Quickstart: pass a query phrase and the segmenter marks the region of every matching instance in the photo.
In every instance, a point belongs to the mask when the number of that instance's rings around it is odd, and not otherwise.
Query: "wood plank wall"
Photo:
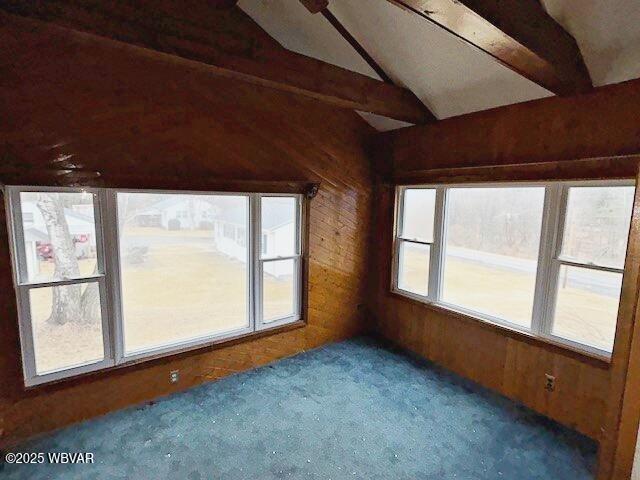
[[[378,331],[387,339],[457,373],[596,439],[600,436],[608,398],[609,369],[599,361],[589,362],[555,348],[548,348],[480,322],[449,312],[432,308],[409,299],[390,293],[392,226],[394,194],[393,187],[380,185],[377,190],[376,200],[377,212],[374,222],[380,241],[380,254],[377,260],[380,270],[374,289],[375,306],[370,310],[376,315]],[[544,390],[545,372],[557,377],[557,386],[554,392]]]
[[[640,125],[637,120],[637,113],[640,108],[640,78],[622,83],[599,88],[590,93],[572,97],[552,97],[446,119],[435,124],[408,128],[386,134],[382,140],[391,143],[387,147],[392,160],[394,180],[412,181],[425,175],[456,178],[466,181],[472,181],[479,167],[486,167],[488,177],[506,180],[513,176],[513,168],[522,165],[530,165],[529,174],[572,176],[584,172],[591,176],[615,176],[621,166],[610,159],[640,154]],[[589,159],[600,159],[595,168],[586,166]],[[569,168],[553,163],[569,161]],[[582,166],[574,161],[586,162]]]
[[[393,223],[393,185],[402,184],[573,179],[637,178],[640,155],[640,126],[635,120],[640,104],[640,79],[597,89],[588,94],[567,98],[550,98],[452,118],[428,126],[412,127],[378,136],[376,140],[376,171],[378,175],[375,197],[374,238],[380,239],[377,277],[372,284],[373,311],[377,316],[378,331],[391,340],[477,382],[600,441],[598,480],[627,479],[630,472],[639,417],[638,370],[635,365],[640,357],[639,332],[635,327],[638,310],[637,239],[640,226],[637,192],[612,363],[607,365],[570,351],[529,339],[445,310],[427,306],[390,293],[391,250]],[[548,393],[543,389],[545,372],[557,376],[556,390]],[[635,377],[626,375],[630,364]]]
[[[207,73],[141,49],[31,21],[1,15],[0,20],[0,181],[15,184],[76,184],[183,189],[192,184],[203,190],[228,182],[320,182],[319,194],[310,201],[308,326],[219,349],[204,350],[26,391],[22,385],[18,332],[4,209],[0,207],[0,443],[8,444],[22,438],[162,396],[362,332],[365,325],[362,309],[372,206],[371,171],[364,143],[373,130],[355,113],[326,106],[312,100],[211,76]],[[168,371],[181,370],[180,384],[169,385]]]

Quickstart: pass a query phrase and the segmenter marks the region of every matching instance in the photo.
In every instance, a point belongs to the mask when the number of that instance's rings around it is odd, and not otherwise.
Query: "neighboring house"
[[[247,252],[247,222],[246,207],[234,203],[224,208],[218,208],[213,219],[213,229],[216,248],[221,252],[230,257],[238,260],[242,262],[246,262]]]
[[[295,248],[295,224],[291,220],[293,212],[281,206],[264,205],[261,241],[261,253],[263,257],[290,256]],[[222,210],[216,214],[213,220],[214,232],[217,248],[228,256],[244,262],[246,261],[246,218],[244,209],[236,206]],[[290,267],[290,262],[266,262],[264,266],[265,272],[279,278],[293,273]]]
[[[226,202],[224,198],[217,198],[214,204],[205,200],[175,197],[165,199],[137,212],[132,220],[137,226],[159,227],[171,230],[190,229],[212,229],[216,249],[227,256],[242,262],[246,262],[247,254],[247,208],[233,199]],[[261,245],[263,257],[290,256],[294,250],[295,225],[291,220],[293,212],[284,208],[266,204],[264,210],[264,219],[262,227]],[[289,262],[266,262],[264,268],[268,274],[279,277],[293,274]]]
[[[190,230],[202,228],[211,228],[211,224],[214,212],[214,208],[210,202],[189,197],[174,196],[160,201],[147,208],[137,211],[133,219],[134,223],[138,226],[145,227],[160,227],[171,230],[182,230],[186,229]]]
[[[52,254],[46,225],[40,210],[35,202],[23,202],[21,206],[24,232],[26,259],[29,271],[37,275],[39,271],[40,259],[48,259]],[[93,209],[84,209],[82,204],[64,209],[65,216],[70,233],[74,241],[77,259],[90,257],[95,251],[96,243]]]

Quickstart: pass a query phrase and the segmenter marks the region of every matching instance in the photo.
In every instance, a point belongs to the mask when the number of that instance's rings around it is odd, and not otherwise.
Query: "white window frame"
[[[577,187],[635,186],[635,181],[630,179],[617,180],[526,182],[443,184],[403,185],[396,188],[391,290],[395,293],[425,303],[434,305],[485,322],[497,325],[562,346],[608,360],[612,353],[591,345],[552,334],[557,296],[557,280],[560,267],[565,265],[623,274],[624,269],[572,261],[561,258],[561,252],[569,188]],[[444,260],[446,255],[447,195],[450,188],[512,188],[515,187],[544,187],[545,191],[537,269],[532,314],[531,328],[527,328],[504,319],[479,312],[442,301],[441,297],[444,267]],[[431,250],[428,289],[428,295],[424,296],[398,288],[400,245],[404,242],[426,243],[401,237],[403,216],[404,192],[409,189],[435,189],[436,193],[433,242],[429,243]]]
[[[418,186],[401,186],[396,189],[396,228],[394,236],[394,256],[392,282],[392,289],[410,298],[431,303],[436,301],[439,297],[440,280],[437,275],[431,272],[440,272],[440,266],[442,257],[441,252],[442,245],[440,240],[443,236],[444,203],[445,187],[433,185]],[[404,217],[403,213],[404,205],[404,195],[407,189],[418,189],[435,190],[433,237],[431,242],[406,237],[402,237]],[[427,296],[401,289],[398,284],[400,276],[400,251],[403,243],[429,246],[429,273],[427,291]]]
[[[234,339],[302,320],[302,291],[304,283],[302,265],[304,251],[303,230],[303,195],[291,193],[220,192],[169,190],[53,187],[26,186],[4,186],[13,270],[17,302],[24,380],[26,388],[116,366],[123,366],[153,358],[174,354]],[[241,328],[193,338],[133,352],[126,353],[124,346],[124,323],[122,299],[117,198],[118,193],[176,194],[189,195],[227,195],[247,197],[247,304],[248,325]],[[20,197],[20,192],[59,192],[88,193],[93,195],[96,238],[97,262],[101,273],[68,280],[40,282],[29,282],[21,277],[27,274]],[[35,368],[35,355],[29,303],[29,290],[34,288],[84,283],[98,281],[100,292],[104,353],[104,359],[97,362],[38,375]],[[293,256],[268,258],[261,256],[261,198],[274,196],[296,198],[296,248]],[[294,314],[265,323],[262,319],[262,266],[266,261],[294,259]]]
[[[14,267],[14,283],[17,299],[23,370],[26,386],[36,385],[110,367],[115,365],[112,346],[112,331],[109,320],[110,316],[108,297],[109,276],[104,254],[104,243],[101,226],[102,200],[100,192],[96,189],[45,187],[20,187],[19,189],[6,187],[7,216],[9,227],[11,257]],[[20,194],[22,192],[86,193],[93,196],[97,262],[99,273],[71,279],[36,282],[29,282],[26,263]],[[34,347],[29,295],[31,289],[88,283],[96,280],[99,286],[100,296],[104,358],[96,362],[87,363],[42,374],[37,374]]]
[[[293,197],[287,194],[270,193],[259,195],[254,203],[254,236],[254,255],[257,260],[255,266],[255,273],[257,289],[255,297],[255,307],[256,331],[261,331],[297,321],[301,319],[302,299],[302,284],[298,279],[302,278],[302,266],[303,244],[302,236],[303,226],[303,211],[302,196],[298,196],[295,205],[295,230],[296,234],[294,254],[286,256],[267,256],[262,253],[262,241],[261,202],[263,198],[276,197]],[[264,263],[282,260],[293,260],[294,264],[293,291],[293,299],[294,311],[292,315],[274,319],[266,322],[264,318],[263,309],[264,290],[263,285]]]

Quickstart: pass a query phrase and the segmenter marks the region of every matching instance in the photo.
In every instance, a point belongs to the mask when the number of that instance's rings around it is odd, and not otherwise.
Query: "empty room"
[[[130,479],[135,480],[351,479],[382,480],[640,480],[640,1],[627,0],[0,0],[0,480]]]

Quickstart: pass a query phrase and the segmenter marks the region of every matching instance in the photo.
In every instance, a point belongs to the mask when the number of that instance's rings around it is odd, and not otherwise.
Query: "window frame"
[[[6,200],[10,250],[14,275],[14,287],[16,292],[22,364],[26,386],[37,385],[115,366],[113,354],[112,329],[109,321],[111,312],[108,300],[108,293],[110,280],[104,253],[104,239],[101,214],[103,210],[102,197],[98,189],[65,187],[39,187],[28,186],[16,188],[6,187]],[[93,195],[94,215],[94,223],[96,238],[96,260],[100,273],[66,280],[54,280],[39,282],[31,282],[22,277],[28,274],[24,246],[24,237],[20,196],[24,192],[87,193]],[[35,351],[29,294],[31,289],[81,284],[97,282],[99,287],[104,358],[102,360],[40,374],[36,371]]]
[[[441,272],[442,245],[440,240],[443,236],[444,220],[444,203],[445,187],[441,185],[420,185],[418,186],[400,186],[396,187],[395,206],[395,215],[396,219],[393,239],[394,247],[392,274],[392,290],[419,301],[435,302],[439,295],[441,281],[436,275],[432,275],[432,271]],[[417,240],[402,237],[404,217],[403,213],[404,205],[404,193],[409,189],[420,189],[435,190],[433,237],[431,242]],[[429,246],[429,271],[427,289],[427,296],[401,289],[398,284],[400,269],[400,252],[402,243],[408,243]]]
[[[555,186],[556,190],[552,195],[550,221],[554,223],[554,236],[545,259],[546,267],[546,289],[543,299],[545,303],[539,308],[543,309],[540,335],[548,340],[596,355],[610,358],[612,353],[592,345],[553,334],[553,327],[558,297],[558,282],[560,270],[563,265],[573,267],[616,273],[623,276],[626,263],[626,253],[622,268],[609,267],[600,265],[567,260],[562,258],[562,250],[565,234],[566,216],[568,209],[569,190],[573,187],[583,188],[596,187],[629,186],[634,187],[636,182],[627,180],[608,180],[604,181],[563,182]],[[616,319],[617,324],[620,305],[619,297]],[[627,236],[627,251],[628,247],[629,230]]]
[[[295,234],[296,232],[294,254],[286,256],[265,256],[262,252],[262,199],[273,197],[292,197],[288,194],[269,193],[260,195],[254,203],[255,212],[253,216],[254,240],[254,255],[256,259],[254,270],[257,289],[254,308],[255,309],[256,331],[261,331],[297,321],[301,319],[302,299],[302,287],[301,282],[295,280],[302,277],[303,268],[302,264],[303,250],[303,239],[302,235],[303,223],[303,211],[302,196],[298,197],[295,203]],[[266,322],[263,311],[264,289],[263,279],[265,263],[273,262],[292,259],[294,263],[293,288],[293,302],[294,310],[293,314]]]
[[[392,293],[472,318],[551,343],[607,360],[611,358],[612,352],[587,344],[552,334],[557,296],[557,278],[561,265],[566,265],[624,274],[624,265],[621,269],[569,261],[561,258],[561,253],[569,189],[573,187],[593,187],[636,186],[635,179],[610,179],[608,180],[593,180],[522,182],[500,182],[400,185],[396,186],[393,228],[391,282],[390,289]],[[515,187],[545,187],[540,240],[536,273],[531,323],[531,328],[527,328],[504,319],[472,310],[461,306],[442,301],[442,292],[445,256],[446,256],[446,233],[448,209],[448,193],[451,188],[512,188]],[[402,229],[404,192],[409,189],[422,189],[436,189],[436,201],[434,209],[434,233],[430,259],[428,295],[424,296],[398,288],[400,244],[409,240],[401,238]],[[627,251],[629,246],[627,232]]]
[[[295,323],[303,320],[303,298],[307,283],[303,266],[306,244],[304,213],[307,204],[302,193],[231,192],[111,188],[96,188],[4,185],[11,260],[16,294],[24,381],[26,388],[75,377],[86,373],[139,363],[151,359],[180,353],[249,336]],[[246,227],[247,249],[247,306],[248,326],[174,342],[129,353],[125,353],[120,252],[117,198],[118,193],[178,194],[182,195],[229,196],[242,196],[247,198],[247,223]],[[96,261],[101,273],[76,279],[46,282],[23,282],[22,278],[27,272],[26,267],[20,192],[54,192],[89,193],[93,195],[96,238]],[[38,375],[36,371],[29,298],[29,289],[68,284],[88,283],[92,281],[99,282],[101,306],[104,352],[104,357],[101,361]],[[296,204],[296,250],[293,256],[265,260],[294,259],[294,314],[264,324],[261,319],[262,286],[261,266],[261,198],[272,196],[295,198]]]

